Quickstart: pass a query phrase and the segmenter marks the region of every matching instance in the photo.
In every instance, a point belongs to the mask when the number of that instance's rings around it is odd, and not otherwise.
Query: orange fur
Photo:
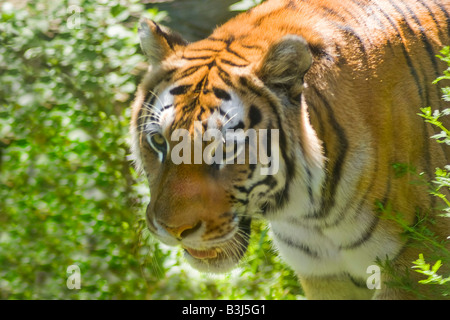
[[[370,291],[362,285],[364,261],[375,263],[375,256],[383,260],[387,255],[401,273],[426,249],[402,237],[403,230],[397,223],[382,217],[376,202],[401,214],[410,226],[417,222],[417,210],[431,215],[437,223],[427,226],[444,240],[450,229],[448,220],[436,216],[437,198],[429,195],[425,186],[412,185],[412,173],[396,178],[392,165],[398,163],[412,166],[428,180],[433,179],[435,168],[448,164],[450,153],[448,148],[429,139],[437,130],[417,115],[419,108],[429,106],[441,110],[448,106],[441,99],[440,89],[449,83],[430,84],[446,67],[436,56],[443,45],[450,45],[450,2],[441,0],[393,0],[357,1],[349,0],[273,1],[266,2],[218,27],[209,38],[188,45],[179,37],[149,21],[141,24],[142,47],[148,54],[153,65],[152,70],[140,86],[133,108],[132,131],[134,156],[148,175],[152,198],[147,211],[148,227],[164,241],[189,248],[188,260],[197,268],[208,271],[224,271],[235,264],[243,254],[247,245],[249,218],[260,213],[271,222],[282,255],[297,272],[308,298],[360,298],[401,299],[418,298],[409,293],[385,286],[380,290]],[[157,155],[146,140],[150,134],[143,129],[159,99],[173,105],[174,121],[170,126],[161,126],[161,133],[168,140],[168,151],[177,144],[169,139],[175,128],[185,128],[194,136],[194,120],[207,123],[228,99],[238,105],[243,115],[242,125],[249,129],[253,121],[256,129],[279,129],[282,168],[275,177],[257,177],[250,163],[232,165],[216,171],[206,164],[176,166],[168,159],[158,162]],[[294,249],[306,257],[304,265],[291,253]],[[217,121],[219,127],[226,125],[225,121]],[[267,187],[256,193],[258,185]]]

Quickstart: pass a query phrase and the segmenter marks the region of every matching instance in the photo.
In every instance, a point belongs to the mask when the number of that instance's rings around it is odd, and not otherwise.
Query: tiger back
[[[261,217],[269,221],[274,242],[281,256],[298,275],[308,299],[410,299],[432,295],[426,291],[418,295],[385,285],[391,275],[383,272],[381,289],[370,290],[367,285],[367,271],[378,259],[390,261],[394,269],[402,274],[421,253],[429,252],[424,246],[404,237],[404,228],[397,222],[382,216],[389,213],[401,216],[406,225],[413,226],[426,214],[435,222],[426,226],[444,241],[450,230],[449,220],[438,216],[438,199],[428,193],[426,185],[412,184],[416,171],[429,181],[433,179],[435,168],[448,164],[450,149],[429,139],[438,130],[417,115],[421,107],[430,106],[438,111],[450,106],[441,99],[441,87],[448,85],[445,81],[431,84],[447,67],[436,56],[444,45],[450,45],[450,2],[443,0],[361,0],[283,1],[271,0],[264,3],[218,27],[209,38],[192,43],[152,21],[142,20],[139,32],[142,47],[152,66],[139,88],[134,102],[131,125],[132,151],[138,169],[146,173],[152,195],[145,216],[149,230],[165,244],[182,246],[187,261],[197,269],[207,272],[227,272],[237,264],[245,253],[249,241],[251,220]],[[398,177],[393,169],[397,163],[413,169]]]

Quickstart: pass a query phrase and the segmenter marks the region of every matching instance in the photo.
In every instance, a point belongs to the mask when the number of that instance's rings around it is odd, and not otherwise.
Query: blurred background
[[[159,244],[146,230],[144,212],[150,197],[146,182],[136,174],[129,159],[128,130],[131,103],[137,86],[147,66],[138,44],[137,21],[144,16],[173,28],[192,41],[208,35],[214,26],[261,1],[240,1],[232,0],[210,1],[191,0],[175,1],[100,0],[56,1],[38,0],[24,1],[0,1],[0,299],[302,299],[302,292],[293,273],[276,256],[265,224],[261,221],[255,223],[251,247],[242,264],[231,273],[218,276],[198,273],[185,263],[180,250]],[[70,285],[74,275],[78,277],[79,289]],[[79,267],[76,275],[71,266]]]

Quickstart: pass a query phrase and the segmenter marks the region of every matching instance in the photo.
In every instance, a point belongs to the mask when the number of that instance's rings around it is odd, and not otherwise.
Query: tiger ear
[[[148,57],[151,64],[160,64],[163,60],[176,51],[179,47],[186,46],[187,42],[178,34],[158,24],[151,20],[145,19],[140,19],[138,31],[140,39],[141,47],[146,56]]]
[[[302,37],[294,35],[289,35],[284,37],[270,47],[261,64],[258,75],[263,82],[269,87],[276,90],[278,89],[288,90],[289,93],[296,96],[301,92],[303,85],[303,78],[305,74],[309,69],[312,63],[312,56],[307,43]]]

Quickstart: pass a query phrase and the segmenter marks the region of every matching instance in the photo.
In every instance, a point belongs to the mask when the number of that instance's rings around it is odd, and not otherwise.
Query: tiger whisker
[[[161,105],[164,105],[163,102],[156,93],[151,90],[149,90],[149,94],[150,92],[158,101]]]
[[[152,116],[160,118],[158,117],[160,117],[162,113],[161,110],[157,109],[153,109],[149,106],[142,106],[146,109],[145,110],[149,112],[148,114],[145,114],[140,117],[140,118],[143,117]]]
[[[225,121],[226,116],[227,118],[228,113],[229,113],[233,110],[238,108],[235,107],[233,107],[229,109],[222,117],[222,122]]]
[[[238,115],[238,113],[236,113],[226,121],[223,125],[224,126],[226,126],[232,119]]]

